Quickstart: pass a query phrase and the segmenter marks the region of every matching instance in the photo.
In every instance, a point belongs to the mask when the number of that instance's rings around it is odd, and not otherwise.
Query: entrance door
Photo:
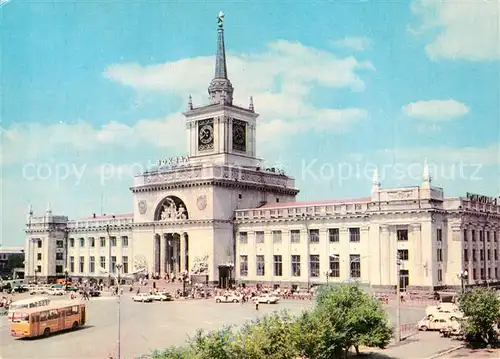
[[[32,330],[32,331],[31,335],[35,337],[41,335],[40,330],[40,319],[39,315],[36,315],[32,317],[33,323],[31,324]]]
[[[228,288],[229,286],[229,268],[226,266],[221,265],[218,267],[219,271],[219,287],[222,288]]]

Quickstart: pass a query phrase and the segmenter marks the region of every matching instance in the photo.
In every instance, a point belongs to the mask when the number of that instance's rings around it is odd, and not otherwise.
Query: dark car
[[[101,296],[101,292],[97,290],[90,290],[89,292],[89,296],[92,297],[99,297]]]

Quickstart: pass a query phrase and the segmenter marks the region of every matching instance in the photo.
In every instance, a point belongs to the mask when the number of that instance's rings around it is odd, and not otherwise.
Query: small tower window
[[[279,198],[276,198],[276,203],[279,203],[280,202]]]
[[[239,199],[242,199],[242,195],[241,192],[238,196]]]

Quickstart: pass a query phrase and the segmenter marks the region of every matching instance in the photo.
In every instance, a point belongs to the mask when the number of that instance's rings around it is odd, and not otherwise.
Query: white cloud
[[[452,99],[447,100],[437,100],[419,101],[411,103],[403,107],[403,111],[407,116],[430,121],[442,121],[451,120],[466,115],[471,110],[464,104]]]
[[[346,131],[353,122],[367,117],[362,109],[340,109],[318,108],[312,106],[309,97],[315,85],[330,88],[345,88],[355,91],[363,91],[365,84],[358,73],[363,70],[374,71],[371,63],[357,60],[353,57],[337,58],[333,53],[286,41],[276,41],[268,45],[267,50],[261,53],[230,55],[227,60],[229,77],[235,88],[235,104],[248,104],[248,96],[253,96],[257,112],[262,113],[259,122],[260,143],[264,143],[278,132],[293,134],[310,130],[333,131]],[[57,151],[73,148],[82,151],[92,151],[107,145],[132,147],[146,143],[161,148],[184,149],[186,137],[183,116],[174,108],[174,113],[168,114],[165,118],[140,120],[133,125],[112,121],[97,128],[84,120],[71,124],[61,123],[48,125],[35,123],[16,124],[4,130],[4,142],[1,155],[3,163],[37,159]],[[117,64],[109,66],[103,74],[111,80],[134,89],[137,93],[134,106],[139,107],[152,92],[169,93],[187,101],[187,94],[192,94],[195,107],[208,103],[206,90],[213,76],[214,57],[208,56],[191,58],[150,66],[143,66],[136,64]],[[279,136],[273,142],[286,141],[287,137]]]
[[[337,40],[331,41],[332,45],[349,49],[355,51],[363,51],[370,50],[372,46],[372,42],[369,38],[365,37],[345,37],[345,38]]]
[[[412,11],[420,22],[417,27],[410,30],[416,34],[432,33],[434,39],[425,47],[429,58],[437,60],[443,59],[479,61],[500,59],[500,2],[496,0],[458,1],[450,0],[443,1],[427,0],[414,0],[411,7]]]
[[[441,163],[445,164],[452,163],[480,164],[485,165],[496,165],[500,164],[500,143],[494,143],[484,147],[454,147],[444,146],[428,148],[402,148],[378,151],[378,155],[389,156],[395,161],[414,162],[422,162],[427,161],[431,163]]]
[[[64,151],[71,148],[81,151],[86,151],[90,152],[98,149],[103,145],[115,145],[119,147],[130,147],[142,145],[146,143],[161,148],[167,148],[178,149],[185,145],[185,128],[182,115],[178,112],[161,119],[141,119],[132,126],[112,121],[98,128],[93,127],[90,123],[82,121],[71,124],[54,124],[46,125],[38,123],[28,123],[16,124],[6,129],[3,134],[3,143],[0,149],[0,156],[2,163],[6,164],[14,162],[36,160],[59,151]]]

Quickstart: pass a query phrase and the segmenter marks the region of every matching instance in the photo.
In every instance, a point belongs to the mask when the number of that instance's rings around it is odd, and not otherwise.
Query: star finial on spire
[[[188,101],[188,110],[193,110],[192,96],[190,95],[189,94]]]
[[[249,101],[249,110],[254,111],[254,107],[253,98],[254,97],[250,96]]]
[[[372,181],[372,185],[378,187],[380,186],[380,179],[378,171],[378,168],[375,168],[373,174]]]
[[[221,11],[223,10],[221,10],[218,15],[218,24],[219,28],[222,28],[223,26],[224,16],[225,16],[223,12]]]
[[[431,177],[428,165],[429,164],[425,163],[423,173],[423,178],[424,182],[431,182]]]

